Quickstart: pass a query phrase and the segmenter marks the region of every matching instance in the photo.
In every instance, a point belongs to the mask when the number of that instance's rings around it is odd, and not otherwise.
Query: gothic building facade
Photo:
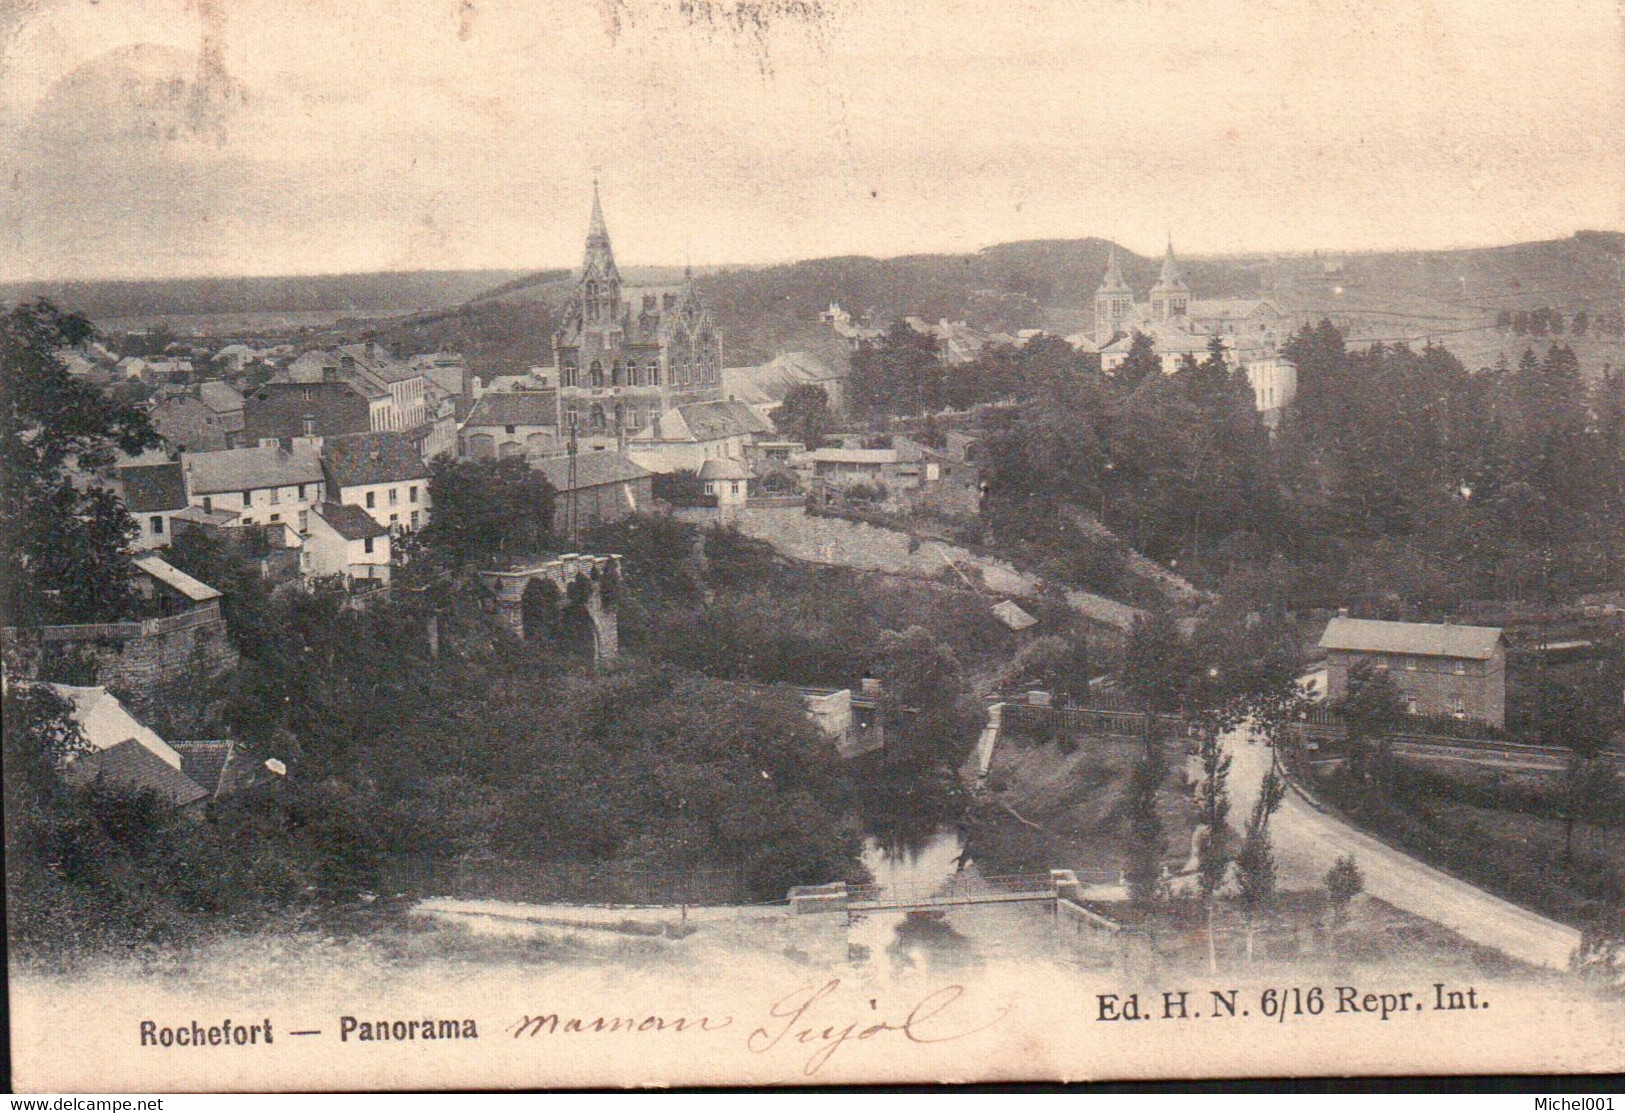
[[[721,399],[721,349],[719,333],[687,270],[680,285],[636,286],[625,283],[617,267],[595,183],[582,275],[553,341],[564,436],[574,427],[579,442],[588,449],[618,448],[629,437],[656,424],[662,415],[684,404]]]

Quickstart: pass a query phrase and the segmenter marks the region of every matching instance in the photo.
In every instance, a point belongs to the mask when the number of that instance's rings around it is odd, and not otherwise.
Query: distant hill
[[[0,300],[43,297],[86,314],[98,322],[243,315],[396,315],[454,307],[526,272],[515,270],[470,270],[362,273],[334,275],[52,282],[0,283]]]
[[[1625,233],[1581,232],[1567,239],[1458,250],[1181,257],[1185,277],[1199,297],[1269,296],[1300,321],[1334,318],[1356,342],[1386,339],[1443,342],[1474,367],[1517,358],[1524,348],[1546,344],[1495,328],[1498,311],[1552,306],[1571,316],[1577,310],[1620,312]],[[833,300],[854,314],[961,319],[994,331],[1041,327],[1065,336],[1092,324],[1092,300],[1112,245],[1102,238],[1010,242],[969,254],[822,258],[777,265],[702,270],[696,277],[724,332],[724,362],[735,367],[762,362],[785,350],[814,350],[837,356],[842,346],[818,318]],[[480,374],[511,372],[551,362],[551,334],[573,285],[571,271],[454,271],[296,277],[0,285],[0,298],[42,294],[102,321],[213,316],[250,313],[315,326],[311,342],[366,337],[407,352],[444,348],[463,351]],[[1125,276],[1141,298],[1154,282],[1160,260],[1117,249]],[[1575,343],[1587,366],[1625,362],[1625,345],[1595,334]],[[679,282],[680,268],[626,268],[629,283]]]

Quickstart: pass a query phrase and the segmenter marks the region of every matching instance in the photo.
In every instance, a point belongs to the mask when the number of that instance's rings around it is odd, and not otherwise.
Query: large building
[[[721,337],[689,274],[680,285],[634,286],[624,283],[617,267],[595,184],[582,275],[553,344],[565,433],[573,424],[581,444],[590,450],[618,447],[626,438],[657,423],[662,415],[685,404],[721,399]]]
[[[1067,338],[1072,345],[1100,353],[1102,370],[1110,374],[1127,359],[1136,332],[1150,338],[1165,373],[1175,374],[1186,356],[1205,359],[1212,339],[1221,339],[1228,363],[1246,374],[1258,409],[1273,426],[1297,392],[1296,368],[1279,353],[1291,323],[1270,299],[1202,299],[1193,297],[1170,243],[1157,280],[1144,302],[1137,301],[1122,272],[1113,246],[1105,275],[1094,297],[1094,330]]]
[[[1411,714],[1462,719],[1505,726],[1506,654],[1502,631],[1498,628],[1367,620],[1339,616],[1331,620],[1319,644],[1328,656],[1327,699],[1335,703],[1348,693],[1350,672],[1362,665],[1387,675],[1399,689]]]

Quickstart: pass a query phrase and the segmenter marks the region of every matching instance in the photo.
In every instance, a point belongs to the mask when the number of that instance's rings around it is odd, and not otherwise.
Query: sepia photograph
[[[17,1093],[148,1094],[1063,1084],[1501,1075],[1605,1076],[1625,1071],[1625,7],[1605,0],[229,0],[0,0],[0,659],[3,663],[5,915],[11,1086]]]

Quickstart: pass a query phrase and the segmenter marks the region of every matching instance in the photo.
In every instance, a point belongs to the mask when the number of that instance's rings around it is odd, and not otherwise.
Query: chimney
[[[1350,616],[1349,608],[1345,607],[1340,607],[1338,610],[1338,617],[1347,618]]]

